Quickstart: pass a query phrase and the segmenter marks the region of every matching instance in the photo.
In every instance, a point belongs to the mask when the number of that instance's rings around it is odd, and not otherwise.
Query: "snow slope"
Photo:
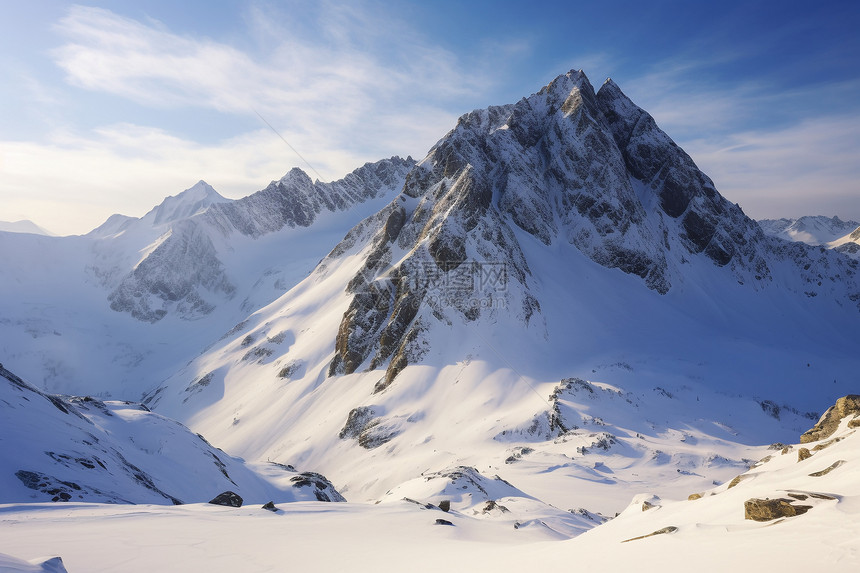
[[[3,503],[22,502],[77,502],[179,504],[189,502],[206,502],[227,489],[236,491],[249,503],[263,504],[267,501],[287,502],[328,498],[333,501],[343,500],[324,478],[298,472],[292,467],[263,464],[251,467],[215,448],[180,424],[151,412],[140,404],[116,401],[102,401],[88,397],[65,397],[42,393],[0,365],[0,436],[0,499]]]
[[[697,491],[701,498],[688,500],[685,496],[658,499],[648,493],[633,497],[619,516],[571,540],[554,540],[543,526],[521,526],[455,511],[447,513],[405,501],[382,505],[297,503],[278,515],[250,507],[238,509],[203,505],[171,506],[113,506],[93,504],[33,505],[10,504],[0,506],[6,550],[22,557],[59,554],[70,571],[141,571],[187,569],[214,571],[272,571],[289,567],[322,571],[436,571],[443,569],[488,571],[560,570],[569,569],[682,571],[694,566],[701,572],[760,569],[854,571],[860,566],[860,495],[857,462],[860,457],[860,439],[850,417],[843,419],[836,433],[825,440],[773,449],[736,483]],[[790,499],[795,506],[811,506],[803,515],[762,522],[743,519],[746,500],[765,497]],[[803,445],[813,455],[799,462],[797,453]],[[452,525],[436,525],[436,519],[447,519]]]

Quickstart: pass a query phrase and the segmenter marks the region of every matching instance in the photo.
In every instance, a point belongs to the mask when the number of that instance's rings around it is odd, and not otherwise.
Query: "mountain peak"
[[[53,233],[41,227],[32,221],[30,220],[21,220],[13,222],[0,221],[0,232],[4,232],[21,233],[53,236]]]
[[[230,201],[221,195],[205,181],[199,180],[196,184],[176,195],[167,197],[157,206],[150,211],[144,218],[153,217],[153,225],[159,225],[190,217],[206,210],[210,205]]]
[[[313,182],[309,175],[303,170],[297,167],[293,167],[290,171],[285,174],[279,181],[286,185],[299,185],[303,186],[313,185]]]
[[[664,133],[648,113],[633,103],[614,82],[606,81],[597,94],[581,70],[559,76],[535,94],[508,105],[474,111],[461,117],[453,130],[440,141],[408,176],[401,200],[379,214],[377,232],[363,268],[354,277],[347,289],[353,297],[338,330],[329,375],[351,374],[366,364],[370,370],[389,364],[377,390],[385,389],[406,365],[419,361],[430,346],[428,332],[435,325],[477,321],[482,315],[497,321],[499,304],[524,325],[538,327],[547,318],[540,297],[546,277],[536,278],[531,271],[547,253],[579,253],[598,265],[636,277],[660,295],[687,281],[691,269],[722,276],[731,284],[748,284],[761,289],[772,277],[770,265],[781,256],[771,252],[762,230],[735,205],[725,200],[687,154]],[[456,283],[456,273],[467,273],[483,263],[504,261],[507,280],[503,293],[492,284],[476,281],[469,296],[441,302],[433,287],[419,277],[427,267]],[[493,301],[485,308],[461,304],[466,300]]]
[[[582,70],[571,70],[565,74],[559,75],[530,99],[542,96],[550,96],[550,103],[558,105],[562,102],[568,103],[573,98],[577,100],[576,93],[592,102],[595,94],[594,89],[586,75]]]

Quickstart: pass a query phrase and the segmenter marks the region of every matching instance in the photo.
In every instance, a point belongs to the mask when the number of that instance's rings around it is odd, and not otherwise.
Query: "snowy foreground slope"
[[[63,397],[43,393],[0,365],[0,487],[3,502],[80,502],[177,504],[208,501],[224,491],[238,490],[248,502],[261,504],[273,499],[280,502],[321,499],[342,500],[323,478],[298,473],[295,468],[264,463],[251,467],[215,448],[180,424],[151,412],[140,404],[75,397]],[[320,485],[306,484],[312,476]]]
[[[377,505],[298,502],[275,514],[256,507],[231,508],[207,505],[165,506],[137,506],[82,504],[1,505],[4,552],[27,560],[42,555],[60,555],[69,571],[265,571],[291,569],[322,571],[437,571],[441,568],[465,571],[596,570],[687,571],[694,563],[696,571],[812,570],[857,571],[860,533],[860,440],[856,410],[839,420],[834,433],[818,441],[775,447],[750,470],[726,484],[684,496],[659,499],[647,493],[635,497],[617,517],[573,539],[558,541],[546,536],[544,528],[515,528],[508,523],[468,512],[431,510],[407,501]],[[798,515],[761,522],[743,518],[748,500],[783,499]],[[0,554],[0,564],[9,563],[12,571],[53,570],[26,568],[21,562]],[[453,525],[436,525],[437,518],[449,521]]]
[[[85,236],[55,237],[0,232],[0,354],[6,366],[46,391],[70,394],[87,394],[138,401],[143,392],[178,368],[247,314],[271,302],[305,277],[349,227],[387,203],[400,188],[413,161],[393,158],[362,166],[341,180],[330,183],[313,182],[297,168],[257,193],[236,201],[225,199],[203,181],[164,201],[140,219],[116,214]]]

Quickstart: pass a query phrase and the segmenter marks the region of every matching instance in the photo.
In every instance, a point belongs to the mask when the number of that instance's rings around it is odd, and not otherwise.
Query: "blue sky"
[[[597,88],[609,76],[695,159],[723,194],[755,218],[825,214],[860,220],[860,1],[776,1],[430,2],[185,1],[147,0],[82,4],[46,0],[5,3],[0,29],[0,220],[30,219],[59,234],[87,232],[115,212],[139,216],[161,200],[204,179],[226,196],[240,197],[261,188],[295,166],[310,170],[258,117],[270,122],[325,180],[336,179],[361,164],[395,154],[420,158],[468,110],[517,101],[570,69],[583,69]]]

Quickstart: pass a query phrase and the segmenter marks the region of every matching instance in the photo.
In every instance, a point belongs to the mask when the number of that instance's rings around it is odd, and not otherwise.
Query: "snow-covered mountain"
[[[33,222],[29,220],[21,220],[13,222],[0,221],[0,232],[21,233],[25,233],[41,235],[53,235],[49,231],[37,225]]]
[[[764,449],[760,444],[790,439],[821,408],[854,387],[860,359],[854,350],[860,315],[856,264],[838,254],[769,237],[735,205],[726,201],[683,151],[609,80],[595,93],[583,72],[570,72],[519,103],[467,113],[409,174],[399,197],[352,229],[310,276],[280,298],[237,324],[233,331],[152,391],[146,401],[154,410],[182,420],[229,451],[247,458],[306,464],[322,471],[351,499],[371,501],[416,497],[438,503],[462,475],[470,476],[469,497],[454,501],[458,511],[473,511],[490,500],[475,483],[497,476],[528,496],[557,507],[610,514],[628,501],[631,486],[674,494],[728,479]]]
[[[839,217],[811,216],[804,216],[796,219],[783,218],[779,219],[765,219],[757,221],[766,234],[791,241],[799,241],[814,246],[825,245],[843,237],[860,227],[860,223],[853,221],[843,221]]]
[[[42,388],[53,392],[139,399],[142,391],[168,375],[250,312],[274,300],[306,276],[349,227],[387,203],[399,189],[414,161],[392,158],[361,167],[342,180],[329,183],[313,183],[297,169],[265,189],[238,201],[226,200],[202,181],[180,194],[168,198],[141,218],[116,215],[85,236],[57,237],[0,233],[0,294],[4,303],[0,317],[0,350],[7,365]]]
[[[792,540],[824,541],[832,517],[844,540],[856,539],[853,419],[827,412],[805,446],[791,445],[840,396],[856,393],[860,363],[860,286],[857,262],[835,251],[771,236],[721,195],[688,155],[610,80],[595,91],[583,72],[571,71],[520,102],[467,113],[419,162],[395,159],[367,165],[338,183],[315,183],[297,170],[242,201],[225,201],[203,184],[168,200],[141,219],[114,217],[89,235],[68,240],[0,234],[7,313],[1,324],[5,354],[48,376],[46,386],[92,387],[124,395],[148,388],[143,404],[47,395],[4,373],[12,447],[25,451],[2,474],[20,495],[34,495],[46,477],[105,492],[109,476],[120,476],[122,490],[156,503],[196,499],[173,477],[158,485],[171,459],[186,473],[199,469],[219,489],[218,458],[243,492],[285,483],[293,467],[323,473],[351,503],[324,512],[308,502],[283,515],[205,507],[123,509],[73,505],[62,515],[46,510],[30,521],[18,507],[1,508],[24,531],[14,537],[19,547],[36,547],[31,531],[49,531],[86,512],[162,546],[151,524],[170,524],[172,547],[148,560],[149,568],[170,568],[176,555],[202,550],[223,569],[271,569],[267,540],[288,528],[291,541],[325,549],[325,559],[296,563],[344,570],[372,539],[385,539],[385,567],[426,571],[437,564],[414,558],[425,545],[459,551],[457,564],[520,570],[538,563],[600,565],[609,555],[628,568],[646,553],[655,562],[665,538],[696,541],[716,530],[719,554],[748,556],[749,542],[732,542],[731,530],[750,531],[772,548],[780,530],[742,521],[744,500],[786,494],[813,507],[801,521],[788,521]],[[126,480],[128,462],[141,469],[165,496]],[[596,528],[565,547],[534,542],[565,539]],[[329,551],[332,536],[349,540],[359,530],[338,552]],[[53,294],[62,279],[70,305]],[[475,553],[450,543],[482,542]],[[198,432],[225,452],[216,450],[190,432]]]
[[[822,246],[843,253],[856,260],[860,260],[860,224],[855,221],[843,221],[837,217],[830,218],[822,216],[805,216],[798,219],[767,219],[758,221],[760,225],[766,234],[787,240],[801,242],[814,246]]]
[[[141,257],[115,287],[109,296],[113,310],[129,313],[140,321],[156,322],[172,311],[185,319],[194,319],[210,313],[218,303],[235,296],[238,277],[232,277],[223,259],[228,258],[236,248],[231,240],[236,235],[257,238],[277,232],[284,228],[310,228],[322,214],[334,214],[352,210],[355,206],[388,194],[399,186],[413,162],[395,157],[359,168],[344,179],[331,183],[312,182],[304,172],[296,168],[263,190],[238,201],[227,201],[203,181],[175,197],[169,197],[135,224],[150,233],[157,231],[159,236],[139,251]],[[90,234],[102,239],[98,244],[115,252],[116,222],[110,221]],[[93,269],[111,287],[116,268],[98,266]],[[119,225],[119,233],[129,232],[132,225],[127,220]],[[255,308],[253,304],[244,304],[245,311]]]

